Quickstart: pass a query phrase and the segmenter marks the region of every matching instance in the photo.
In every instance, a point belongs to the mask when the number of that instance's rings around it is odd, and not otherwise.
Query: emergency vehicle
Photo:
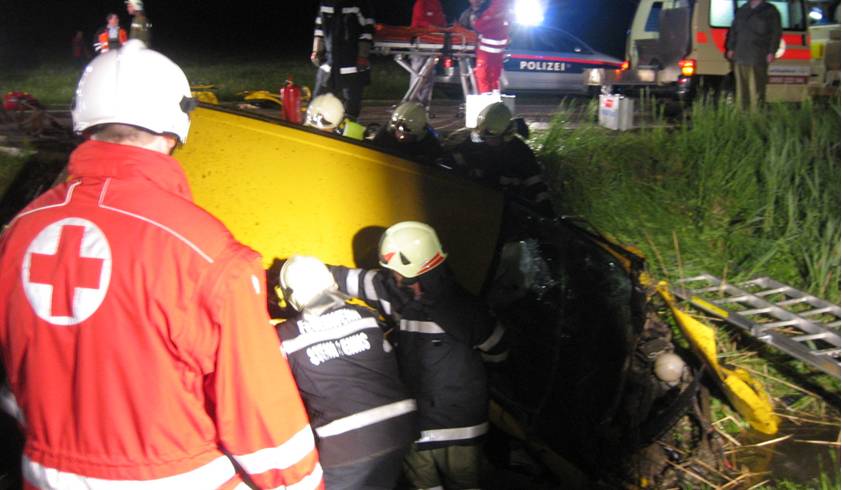
[[[724,56],[727,36],[737,8],[747,0],[641,0],[632,21],[626,47],[626,58],[621,69],[606,73],[605,85],[613,85],[613,90],[621,92],[644,89],[655,95],[668,95],[682,100],[691,98],[702,90],[731,90],[733,86],[732,65]],[[783,33],[775,61],[770,64],[767,91],[767,100],[796,101],[805,98],[811,73],[811,58],[805,0],[768,0],[780,11]]]

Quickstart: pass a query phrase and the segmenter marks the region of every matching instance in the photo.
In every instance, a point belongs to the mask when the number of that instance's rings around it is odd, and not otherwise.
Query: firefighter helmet
[[[285,300],[298,311],[302,311],[309,306],[318,298],[326,292],[338,290],[337,285],[332,275],[324,263],[315,257],[295,255],[286,260],[282,267],[279,276],[279,283],[283,292]]]
[[[433,269],[443,263],[447,256],[444,252],[438,237],[434,229],[428,225],[420,222],[407,221],[395,224],[386,230],[381,238],[379,246],[379,262],[382,267],[392,270],[407,278],[417,277]]]
[[[498,137],[503,135],[509,127],[512,119],[512,114],[508,107],[502,102],[495,102],[485,107],[479,114],[477,120],[477,132],[483,137]]]
[[[330,92],[316,97],[312,100],[306,112],[305,125],[317,128],[323,130],[333,130],[343,121],[345,112],[343,102]]]
[[[158,134],[170,133],[177,136],[182,143],[186,142],[190,124],[189,112],[195,107],[187,78],[181,69],[164,55],[145,47],[142,41],[130,40],[119,49],[113,50],[96,57],[85,69],[76,90],[72,115],[75,131],[81,133],[95,126],[110,123],[118,123],[136,126]]]
[[[143,1],[141,0],[125,0],[125,4],[130,6],[136,10],[141,11],[145,10],[144,9]]]
[[[409,141],[413,139],[418,139],[423,133],[427,124],[427,119],[425,107],[417,102],[410,101],[400,104],[392,113],[388,126],[388,130],[393,133],[398,141]]]
[[[671,387],[677,385],[682,378],[686,365],[683,359],[679,356],[673,353],[667,352],[657,357],[655,363],[654,370],[657,377]]]

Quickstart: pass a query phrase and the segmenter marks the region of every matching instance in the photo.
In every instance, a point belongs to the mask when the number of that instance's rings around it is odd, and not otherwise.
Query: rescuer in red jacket
[[[416,0],[413,7],[411,23],[411,27],[416,28],[426,28],[447,27],[447,21],[441,4],[439,0]],[[432,70],[425,79],[418,83],[422,84],[417,91],[414,100],[422,104],[425,108],[429,107],[433,90],[435,73]],[[424,56],[410,56],[411,68],[415,71],[411,75],[411,85],[417,78],[416,73],[420,71],[429,57]]]
[[[288,365],[266,311],[265,274],[258,254],[234,240],[223,224],[193,203],[185,175],[170,152],[187,138],[193,104],[188,81],[178,65],[132,39],[120,49],[98,56],[86,69],[77,89],[73,117],[75,130],[89,137],[70,156],[67,180],[33,201],[12,220],[0,237],[0,351],[13,397],[3,404],[16,400],[26,440],[22,464],[25,488],[233,488],[245,478],[234,469],[233,458],[257,488],[322,488],[322,473],[307,417]]]
[[[509,39],[509,22],[510,8],[508,0],[469,0],[470,8],[460,16],[459,23],[468,28],[475,30],[479,35],[476,53],[476,65],[474,71],[478,93],[487,93],[499,89],[499,79],[502,71],[504,52]]]

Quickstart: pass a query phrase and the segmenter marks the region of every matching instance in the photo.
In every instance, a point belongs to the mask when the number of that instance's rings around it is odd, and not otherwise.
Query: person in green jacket
[[[781,16],[776,7],[764,0],[751,0],[737,10],[728,36],[726,57],[734,63],[734,71],[736,82],[736,92],[737,100],[741,107],[755,110],[765,102],[766,86],[768,79],[768,66],[775,58],[775,54],[779,47],[782,31]]]
[[[151,32],[152,26],[145,14],[144,5],[142,0],[126,0],[125,2],[128,14],[132,16],[132,20],[129,35],[129,39],[138,39],[144,42],[147,48],[151,48]]]

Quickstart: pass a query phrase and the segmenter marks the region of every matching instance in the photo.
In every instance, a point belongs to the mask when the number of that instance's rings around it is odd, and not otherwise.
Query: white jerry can
[[[484,108],[493,103],[502,102],[508,107],[512,114],[515,114],[515,95],[499,94],[497,91],[492,93],[467,95],[465,107],[465,126],[468,128],[475,128],[477,124],[477,119],[479,114]]]
[[[633,128],[634,100],[621,95],[603,95],[599,96],[599,111],[598,120],[600,125],[609,129],[623,131],[628,130]]]

